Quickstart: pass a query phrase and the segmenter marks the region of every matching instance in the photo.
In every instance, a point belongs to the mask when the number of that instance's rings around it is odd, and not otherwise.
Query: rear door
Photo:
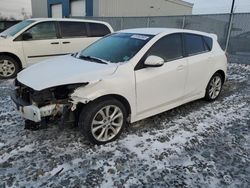
[[[30,28],[26,31],[23,33],[27,33],[31,34],[32,38],[28,40],[23,40],[22,43],[24,54],[28,65],[31,64],[38,62],[47,58],[55,56],[62,55],[61,50],[60,39],[58,39],[57,32],[56,23],[52,21],[48,21],[46,22],[42,22],[35,25]]]
[[[204,37],[200,35],[192,34],[186,34],[186,33],[182,35],[184,36],[185,52],[187,57],[188,63],[188,74],[187,81],[185,89],[185,95],[189,96],[193,96],[198,95],[204,90],[205,81],[207,80],[213,65],[212,62],[211,55],[210,51],[212,47],[212,41],[213,40],[208,37]]]

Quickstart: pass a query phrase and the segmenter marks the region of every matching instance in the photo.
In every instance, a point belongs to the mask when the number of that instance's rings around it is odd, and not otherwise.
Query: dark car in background
[[[15,21],[0,21],[0,33],[12,26],[20,22],[19,20]]]

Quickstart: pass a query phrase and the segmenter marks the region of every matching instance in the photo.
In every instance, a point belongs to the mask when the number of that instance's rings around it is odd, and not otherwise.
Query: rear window
[[[92,37],[101,37],[111,33],[109,29],[106,25],[97,23],[88,23],[89,27],[89,36]]]
[[[61,35],[63,38],[70,37],[82,37],[87,36],[86,24],[83,22],[60,22],[61,34]]]
[[[204,45],[202,37],[203,36],[191,34],[184,34],[184,38],[185,46],[187,54],[188,55],[193,55],[201,53],[205,51],[206,51]]]

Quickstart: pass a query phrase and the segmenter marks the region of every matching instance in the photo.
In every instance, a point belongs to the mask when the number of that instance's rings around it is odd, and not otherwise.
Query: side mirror
[[[23,33],[22,36],[22,40],[26,41],[32,39],[33,38],[31,33]]]
[[[152,56],[148,56],[144,63],[145,66],[148,67],[159,67],[163,65],[164,63],[164,59],[158,56],[150,55]]]

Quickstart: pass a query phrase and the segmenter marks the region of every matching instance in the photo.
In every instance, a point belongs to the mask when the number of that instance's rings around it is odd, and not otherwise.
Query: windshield
[[[81,56],[98,58],[106,61],[114,63],[123,62],[130,60],[153,36],[151,35],[136,34],[126,33],[116,33],[103,38],[94,43],[85,49],[81,52],[79,57]]]
[[[11,27],[4,31],[0,34],[2,36],[13,36],[20,31],[35,21],[31,20],[26,20],[24,21],[23,21]]]

